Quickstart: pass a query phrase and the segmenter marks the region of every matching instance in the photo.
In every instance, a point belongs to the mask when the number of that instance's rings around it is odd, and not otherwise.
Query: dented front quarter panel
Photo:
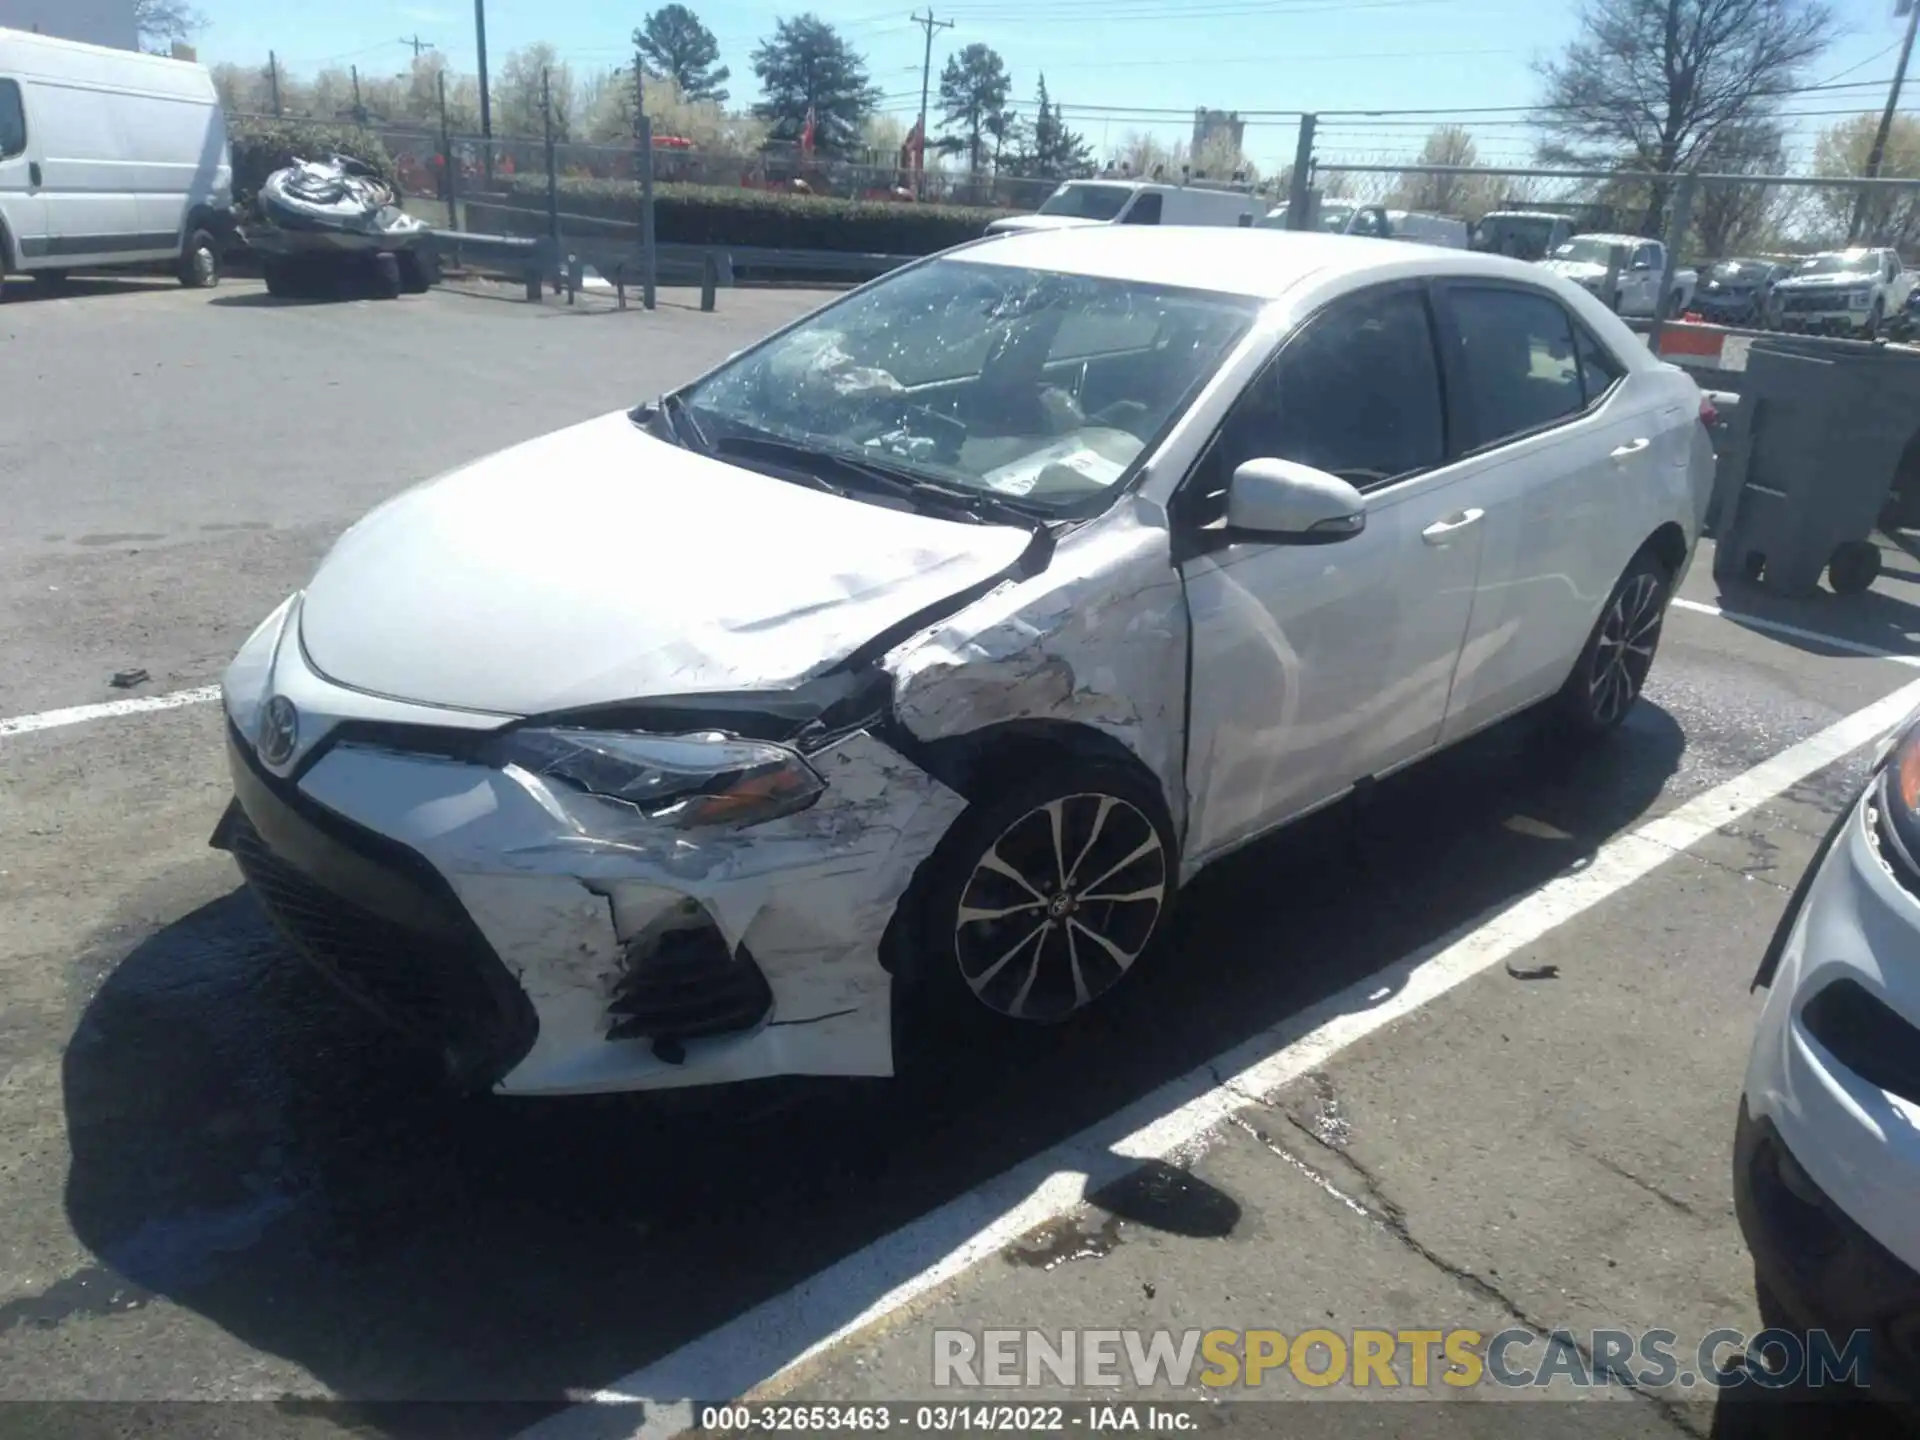
[[[895,718],[919,741],[959,738],[1007,722],[1051,721],[1086,727],[1119,742],[1145,765],[1159,783],[1177,831],[1184,825],[1184,725],[1189,626],[1181,580],[1172,563],[1164,511],[1152,501],[1133,495],[1095,522],[1062,539],[1044,572],[1008,582],[962,611],[902,643],[884,661],[895,678]]]
[[[804,812],[744,829],[683,831],[643,817],[629,807],[554,785],[514,767],[501,770],[353,745],[336,746],[301,780],[302,789],[327,808],[413,847],[442,873],[535,1007],[540,1027],[533,1048],[498,1087],[505,1092],[554,1094],[699,1085],[785,1074],[886,1075],[892,1073],[890,980],[878,953],[888,923],[913,874],[965,806],[961,797],[865,731],[843,737],[808,757],[828,785],[820,799]],[[774,1004],[765,1022],[744,1034],[689,1041],[678,1065],[657,1057],[650,1039],[608,1040],[607,1006],[622,972],[624,946],[689,899],[703,905],[730,946],[745,946],[767,978]]]

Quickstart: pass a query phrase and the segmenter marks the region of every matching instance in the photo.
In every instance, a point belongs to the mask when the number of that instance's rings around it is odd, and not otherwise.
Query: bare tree
[[[168,51],[174,42],[185,42],[208,25],[205,17],[183,0],[134,0],[133,6],[136,29],[141,42],[162,53]]]
[[[1866,163],[1881,119],[1877,114],[1863,114],[1838,123],[1822,131],[1815,142],[1813,173],[1823,176],[1848,177],[1865,175]],[[1891,193],[1879,191],[1870,196],[1864,213],[1863,242],[1910,247],[1920,244],[1920,191],[1901,190]],[[1920,178],[1920,121],[1909,115],[1897,115],[1884,152],[1879,174],[1885,178]],[[1821,187],[1813,191],[1817,229],[1837,240],[1846,237],[1859,191],[1849,187]]]
[[[1663,229],[1673,182],[1666,178],[1694,165],[1726,131],[1764,121],[1802,80],[1804,68],[1826,48],[1834,34],[1833,18],[1823,0],[1584,0],[1578,36],[1558,59],[1543,64],[1543,124],[1553,138],[1540,151],[1548,163],[1646,170],[1662,177],[1648,187],[1643,232],[1653,234]]]
[[[1702,258],[1727,257],[1742,250],[1759,248],[1778,229],[1783,218],[1780,189],[1759,184],[1713,185],[1702,186],[1694,199],[1693,222],[1698,250]],[[1778,123],[1764,121],[1727,127],[1702,152],[1703,167],[1719,174],[1780,174],[1785,167],[1784,132]]]
[[[1495,207],[1499,184],[1494,177],[1403,173],[1390,201],[1393,205],[1411,210],[1475,219]],[[1424,165],[1471,166],[1479,164],[1478,150],[1470,132],[1461,125],[1441,125],[1429,134],[1418,159]]]
[[[575,109],[574,79],[570,65],[560,59],[551,43],[537,42],[509,52],[493,85],[493,107],[496,130],[503,135],[543,136],[546,124],[544,106],[550,91],[555,139],[562,141],[569,140]]]
[[[1110,162],[1119,170],[1136,179],[1178,179],[1183,165],[1189,164],[1188,145],[1184,139],[1176,139],[1169,145],[1149,132],[1133,131],[1126,134],[1110,154]]]

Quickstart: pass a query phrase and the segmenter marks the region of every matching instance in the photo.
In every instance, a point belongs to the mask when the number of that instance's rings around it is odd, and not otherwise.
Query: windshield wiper
[[[725,436],[715,444],[716,454],[766,458],[791,464],[829,467],[835,477],[852,488],[900,499],[919,509],[951,513],[957,511],[978,522],[1004,524],[1030,530],[1040,524],[1040,517],[1031,510],[989,494],[939,482],[905,468],[773,436]],[[843,495],[843,490],[805,471],[822,488]]]
[[[658,404],[659,413],[665,418],[674,435],[685,447],[704,454],[713,453],[713,447],[695,418],[686,401],[677,393],[667,393],[662,396]]]

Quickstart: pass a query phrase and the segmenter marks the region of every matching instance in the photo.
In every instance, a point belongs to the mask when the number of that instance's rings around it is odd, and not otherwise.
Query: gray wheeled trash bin
[[[1716,580],[1758,582],[1785,595],[1813,593],[1824,570],[1838,593],[1862,592],[1877,578],[1881,558],[1873,534],[1904,452],[1920,427],[1920,355],[1869,343],[1769,335],[1751,345],[1742,400],[1716,481]]]

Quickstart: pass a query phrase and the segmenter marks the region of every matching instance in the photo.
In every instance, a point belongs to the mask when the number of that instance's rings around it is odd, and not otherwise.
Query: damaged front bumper
[[[507,718],[393,712],[393,703],[332,686],[303,660],[291,605],[257,631],[229,671],[226,697],[236,801],[216,833],[293,946],[350,994],[438,1054],[461,1083],[513,1093],[557,1094],[699,1085],[782,1075],[891,1075],[891,978],[881,959],[881,944],[902,894],[966,802],[865,729],[841,735],[806,757],[827,788],[808,810],[742,829],[683,830],[521,769],[480,764],[464,753],[458,735],[505,725]],[[292,696],[301,716],[299,744],[280,767],[264,763],[258,747],[268,695]]]

